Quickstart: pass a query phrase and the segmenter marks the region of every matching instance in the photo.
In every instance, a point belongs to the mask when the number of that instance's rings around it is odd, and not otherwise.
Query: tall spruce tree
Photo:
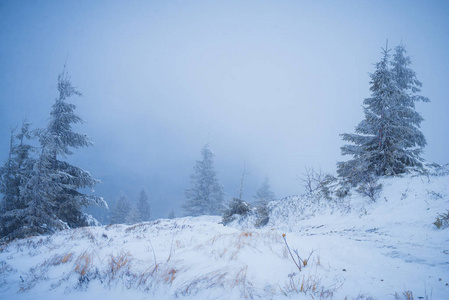
[[[207,144],[206,144],[201,151],[202,159],[196,162],[194,169],[194,172],[191,176],[191,188],[186,190],[185,192],[187,200],[183,207],[186,215],[196,216],[209,214],[212,215],[217,215],[221,213],[223,206],[224,195],[222,186],[218,181],[216,173],[213,164],[213,159],[214,155]]]
[[[406,55],[407,52],[404,45],[402,44],[395,48],[395,52],[391,63],[393,75],[400,92],[398,101],[399,109],[399,123],[396,128],[397,134],[401,137],[400,142],[400,147],[397,154],[398,166],[398,170],[404,170],[408,167],[413,167],[422,168],[422,159],[420,155],[427,143],[423,133],[419,130],[421,122],[425,119],[415,110],[415,102],[431,102],[428,98],[418,94],[421,90],[422,83],[417,79],[414,71],[410,68],[411,62],[410,57]]]
[[[100,197],[83,193],[78,190],[88,187],[92,188],[101,181],[92,177],[90,173],[61,159],[74,153],[70,150],[94,145],[87,135],[74,132],[72,129],[73,124],[83,123],[82,119],[74,113],[76,106],[68,102],[68,98],[72,96],[81,96],[81,93],[76,90],[72,84],[69,76],[64,67],[63,71],[58,77],[58,86],[59,96],[54,102],[50,115],[51,117],[47,128],[41,132],[41,140],[45,140],[46,147],[49,154],[49,171],[57,187],[53,198],[55,215],[70,227],[77,227],[91,225],[92,217],[82,212],[81,209],[90,205],[107,206],[106,202]]]
[[[394,175],[406,172],[409,167],[417,167],[421,166],[419,155],[425,143],[424,137],[418,128],[422,118],[414,109],[414,102],[418,100],[429,101],[425,98],[415,95],[420,90],[416,87],[419,83],[416,79],[414,72],[407,68],[410,60],[404,56],[405,51],[400,45],[396,50],[392,68],[390,68],[390,52],[388,48],[382,49],[383,59],[377,63],[375,72],[370,75],[371,79],[370,84],[371,97],[364,100],[364,108],[365,118],[356,126],[354,134],[341,134],[343,140],[353,143],[352,145],[344,145],[341,149],[343,155],[351,155],[354,159],[337,163],[337,174],[354,184],[362,182],[372,181],[373,176]]]

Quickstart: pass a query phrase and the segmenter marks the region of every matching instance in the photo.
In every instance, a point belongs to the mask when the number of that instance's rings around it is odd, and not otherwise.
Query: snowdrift
[[[17,240],[0,246],[0,299],[125,299],[239,299],[243,298],[280,299],[413,299],[449,299],[449,229],[437,229],[433,223],[438,215],[449,209],[449,176],[445,173],[425,176],[412,175],[382,179],[383,190],[376,202],[354,193],[339,201],[329,201],[310,195],[290,197],[270,204],[271,211],[269,224],[261,229],[254,228],[248,220],[241,220],[228,226],[220,225],[220,217],[208,216],[168,220],[164,219],[129,226],[121,225],[90,227],[62,231],[52,235]]]

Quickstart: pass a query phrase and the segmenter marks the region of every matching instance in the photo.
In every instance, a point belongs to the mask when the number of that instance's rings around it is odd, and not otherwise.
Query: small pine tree
[[[196,216],[208,214],[213,215],[219,215],[223,208],[223,201],[224,195],[222,186],[218,181],[215,170],[214,171],[213,160],[214,155],[207,144],[201,150],[202,160],[196,162],[194,172],[191,176],[191,188],[186,190],[185,192],[187,200],[183,207],[186,215]]]
[[[256,196],[255,197],[257,205],[256,210],[257,214],[256,215],[257,217],[255,223],[255,227],[263,227],[268,223],[270,210],[269,211],[268,203],[276,199],[275,194],[271,190],[268,178],[265,178],[264,182],[256,192]]]
[[[112,211],[110,222],[112,224],[127,224],[130,220],[131,205],[128,199],[125,195],[121,195],[118,200],[116,204],[116,205]]]
[[[176,217],[174,210],[172,209],[168,215],[168,219],[175,219]]]
[[[151,208],[149,203],[148,196],[144,188],[143,187],[140,193],[139,198],[137,205],[138,218],[139,222],[141,222],[150,221],[151,217]]]

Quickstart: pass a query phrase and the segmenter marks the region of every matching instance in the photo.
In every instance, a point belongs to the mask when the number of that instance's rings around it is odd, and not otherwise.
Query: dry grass
[[[154,279],[159,269],[159,264],[158,266],[157,264],[152,267],[139,274],[137,277],[137,287],[144,287],[144,290],[150,290],[148,289],[152,286],[152,282],[150,282],[150,279]]]
[[[165,272],[164,277],[164,282],[167,283],[172,284],[174,280],[176,277],[177,270],[173,268],[170,268]]]
[[[403,300],[401,299],[410,300],[414,300],[413,292],[409,290],[405,290],[401,295],[396,292],[394,295],[394,296],[396,300]]]
[[[359,294],[356,298],[350,298],[353,300],[376,300],[376,299],[370,296],[368,296],[363,294]],[[346,298],[343,300],[349,300],[348,297],[344,297]]]
[[[292,294],[298,294],[300,293],[311,296],[312,299],[332,299],[335,292],[339,287],[331,287],[325,288],[321,283],[321,279],[314,275],[304,276],[299,280],[295,280],[295,273],[289,275],[290,281],[280,290],[284,295],[288,296]]]
[[[175,291],[175,294],[178,298],[181,294],[183,296],[194,295],[201,291],[213,288],[219,286],[224,287],[226,282],[226,278],[229,272],[223,272],[218,270],[198,276],[189,281],[185,283],[179,288]]]
[[[147,222],[144,222],[140,223],[127,227],[125,230],[126,233],[130,233],[130,232],[142,229],[143,232],[147,231],[147,230],[149,227],[149,223]]]
[[[68,253],[61,255],[59,255],[57,254],[52,257],[44,262],[43,265],[50,266],[55,266],[59,265],[64,264],[73,260],[73,253],[69,252]]]
[[[73,261],[73,253],[69,252],[61,255],[56,254],[43,262],[29,269],[29,271],[24,277],[20,276],[21,280],[20,288],[19,292],[24,292],[29,290],[35,286],[38,282],[47,280],[49,279],[48,275],[47,275],[51,267],[57,266]]]
[[[92,265],[93,258],[93,254],[86,251],[85,251],[76,259],[75,263],[74,272],[79,274],[81,277],[85,277],[91,269]]]
[[[125,269],[129,272],[129,265],[132,259],[132,255],[128,252],[122,252],[116,256],[112,255],[110,255],[108,266],[109,271],[111,280],[115,279],[118,273]]]
[[[8,243],[4,242],[6,243],[0,243],[0,253],[3,253],[8,247]]]

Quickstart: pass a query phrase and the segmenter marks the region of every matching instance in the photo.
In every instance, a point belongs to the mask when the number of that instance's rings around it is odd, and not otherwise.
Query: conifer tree
[[[418,94],[421,90],[422,83],[417,79],[414,71],[410,68],[411,62],[410,57],[406,55],[407,52],[404,45],[401,44],[395,48],[395,52],[391,63],[393,76],[400,91],[398,99],[399,113],[398,117],[399,121],[396,129],[401,147],[397,151],[398,170],[404,171],[408,167],[413,167],[422,168],[422,159],[420,156],[427,143],[423,133],[419,130],[421,122],[425,119],[415,110],[415,102],[431,102],[428,98]]]
[[[58,87],[59,95],[52,107],[50,120],[46,129],[40,133],[41,144],[45,143],[45,146],[48,152],[48,167],[54,182],[57,186],[57,189],[53,191],[54,195],[51,200],[53,202],[55,215],[70,227],[77,227],[90,225],[92,217],[82,212],[81,209],[90,205],[107,206],[106,202],[100,197],[83,193],[78,190],[88,187],[92,188],[100,182],[89,174],[91,173],[60,159],[73,154],[72,149],[91,146],[93,145],[92,141],[84,134],[77,133],[72,130],[72,124],[84,123],[82,119],[74,113],[76,106],[68,102],[68,98],[72,96],[81,96],[81,93],[74,88],[64,66],[63,72],[58,77]]]
[[[183,207],[186,215],[196,216],[209,214],[212,215],[216,215],[220,214],[223,208],[223,201],[224,195],[222,186],[218,181],[213,164],[213,159],[214,155],[207,144],[206,144],[201,151],[202,159],[196,162],[194,169],[194,172],[191,176],[191,188],[186,190],[185,192],[187,200]]]
[[[169,213],[168,215],[168,219],[175,219],[176,217],[174,210],[172,209]]]
[[[265,178],[265,179],[260,187],[256,192],[256,197],[255,195],[256,202],[263,205],[263,204],[267,204],[267,203],[276,199],[275,195],[272,191],[270,186],[268,178]]]
[[[128,224],[133,224],[140,223],[141,221],[141,215],[138,210],[137,207],[130,206],[130,209],[127,215],[126,214],[125,223]]]
[[[17,166],[13,158],[15,154],[15,143],[14,132],[16,128],[11,129],[10,137],[8,158],[4,165],[5,166],[0,167],[0,191],[3,195],[2,201],[0,203],[0,213],[2,213],[11,210],[14,206],[16,201],[18,201],[18,187],[19,189],[18,179],[16,175],[17,170]]]
[[[406,172],[409,167],[421,167],[419,155],[425,145],[424,137],[418,128],[422,118],[414,109],[414,102],[419,100],[428,101],[427,98],[417,96],[419,81],[417,81],[413,71],[407,68],[410,60],[404,56],[405,50],[400,45],[396,50],[392,69],[389,68],[390,62],[390,54],[387,48],[383,49],[383,58],[376,66],[375,72],[371,76],[371,97],[364,100],[364,109],[365,117],[355,129],[356,133],[352,134],[341,134],[343,140],[353,143],[350,145],[344,145],[341,149],[343,155],[350,155],[354,158],[345,162],[339,162],[337,171],[339,175],[354,184],[374,181],[373,176],[394,175]]]
[[[31,158],[30,154],[35,148],[28,144],[24,140],[31,140],[30,124],[25,120],[23,122],[19,133],[16,133],[17,127],[11,129],[10,142],[10,149],[7,161],[6,161],[4,166],[0,168],[0,192],[4,195],[3,200],[5,208],[9,210],[21,207],[23,207],[23,200],[20,196],[20,185],[29,172]]]
[[[129,216],[131,211],[131,205],[128,199],[125,195],[121,195],[118,200],[112,212],[110,223],[113,224],[127,224],[129,220]]]
[[[148,196],[144,188],[143,187],[140,193],[137,205],[138,218],[139,222],[141,222],[150,221],[151,217],[151,208],[149,203]]]
[[[12,137],[9,157],[5,167],[0,170],[2,180],[7,179],[0,189],[6,198],[3,205],[5,212],[1,214],[1,235],[6,239],[18,238],[31,235],[51,233],[60,229],[99,224],[96,220],[80,210],[90,205],[108,206],[102,198],[82,193],[78,190],[88,187],[93,188],[99,181],[93,178],[90,173],[63,160],[67,156],[73,154],[71,150],[92,145],[91,141],[86,135],[72,132],[72,124],[82,123],[82,119],[74,114],[75,106],[67,101],[68,97],[81,95],[72,85],[64,66],[63,72],[58,77],[58,86],[59,96],[52,107],[49,124],[45,129],[34,130],[34,135],[38,138],[40,146],[35,149],[23,141],[31,138],[30,125],[25,121],[20,133]],[[30,155],[32,151],[36,151],[36,158]]]
[[[14,238],[19,236],[20,227],[23,227],[23,218],[26,218],[29,212],[26,210],[27,206],[25,201],[23,184],[30,175],[33,164],[33,160],[29,154],[35,149],[24,141],[26,139],[31,140],[30,128],[30,124],[24,120],[20,132],[16,134],[16,128],[11,130],[10,147],[8,158],[3,167],[0,167],[0,193],[3,194],[3,198],[0,202],[0,237]]]

